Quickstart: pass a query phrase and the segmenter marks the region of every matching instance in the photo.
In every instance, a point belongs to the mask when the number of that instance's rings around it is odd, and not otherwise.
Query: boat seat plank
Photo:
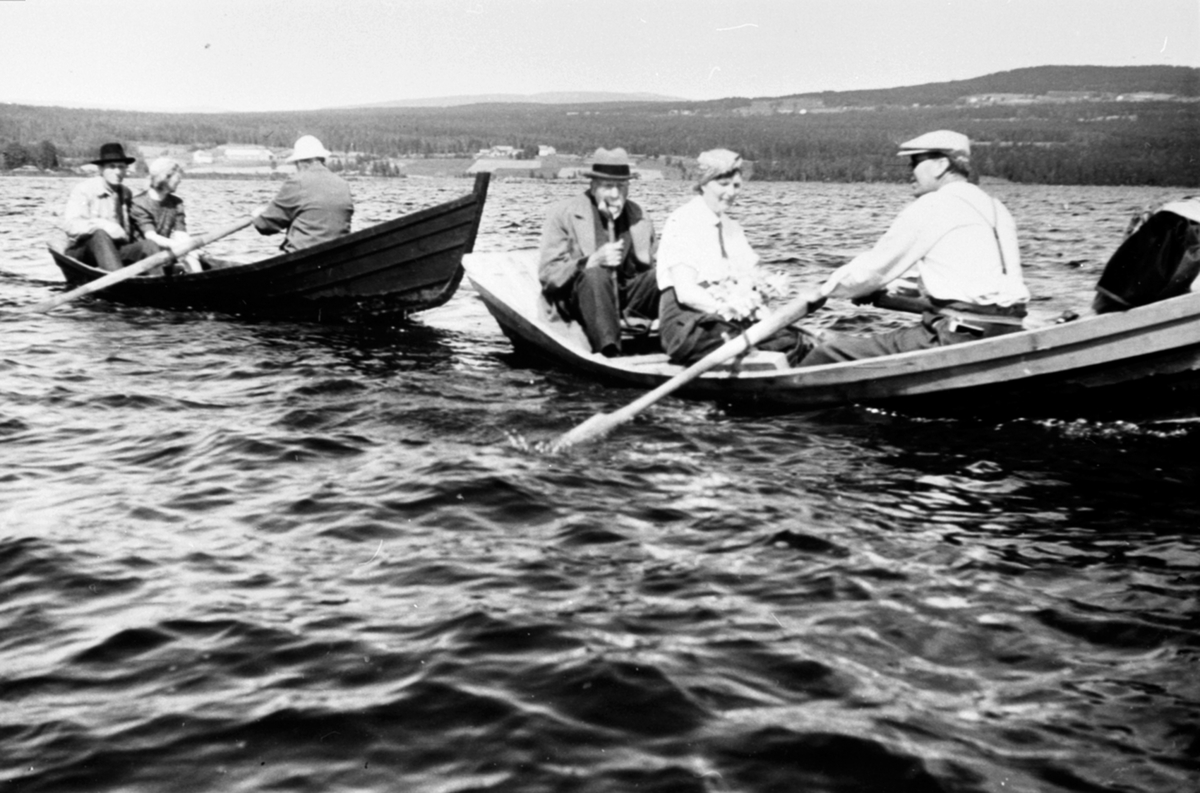
[[[713,367],[712,371],[784,371],[790,369],[786,354],[781,352],[754,350],[745,356]],[[611,360],[627,366],[640,367],[655,367],[669,364],[669,357],[665,352],[639,355],[621,356]]]

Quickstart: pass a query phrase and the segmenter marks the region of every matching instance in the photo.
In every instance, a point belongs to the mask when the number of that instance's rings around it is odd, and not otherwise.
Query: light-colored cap
[[[953,159],[961,158],[969,160],[970,152],[970,143],[966,135],[948,130],[939,130],[924,134],[901,144],[898,156],[909,156],[932,152],[941,153]]]
[[[741,169],[743,165],[743,159],[737,153],[727,149],[716,149],[702,152],[697,159],[697,188],[712,180]]]
[[[321,143],[315,136],[306,135],[299,138],[296,142],[292,154],[284,160],[287,163],[293,163],[297,161],[319,158],[327,158],[332,155],[325,149]]]

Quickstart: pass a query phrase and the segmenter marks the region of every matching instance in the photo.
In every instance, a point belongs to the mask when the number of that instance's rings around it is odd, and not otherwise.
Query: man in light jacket
[[[159,252],[162,248],[147,239],[132,241],[130,211],[132,191],[123,185],[128,166],[137,160],[126,155],[121,143],[106,143],[101,146],[99,156],[92,162],[101,173],[76,185],[71,191],[63,213],[62,226],[68,237],[65,255],[107,271],[114,271]]]

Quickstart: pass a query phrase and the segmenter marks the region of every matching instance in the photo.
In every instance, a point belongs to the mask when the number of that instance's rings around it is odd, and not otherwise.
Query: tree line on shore
[[[599,147],[622,146],[641,157],[691,157],[708,148],[729,146],[755,162],[755,179],[804,181],[904,181],[909,175],[895,154],[896,143],[931,129],[956,129],[972,138],[974,166],[983,175],[1029,183],[1121,185],[1200,186],[1200,162],[1195,133],[1200,127],[1200,102],[1098,102],[1021,106],[963,106],[848,108],[825,112],[743,115],[737,112],[749,99],[690,104],[628,103],[569,105],[498,104],[440,108],[386,108],[266,113],[194,114],[143,113],[8,105],[0,115],[0,152],[9,170],[27,164],[49,169],[88,160],[103,141],[144,142],[198,149],[235,143],[287,150],[300,134],[316,134],[330,150],[361,153],[366,158],[468,157],[496,145],[511,145],[530,153],[547,144],[562,153],[587,155]]]

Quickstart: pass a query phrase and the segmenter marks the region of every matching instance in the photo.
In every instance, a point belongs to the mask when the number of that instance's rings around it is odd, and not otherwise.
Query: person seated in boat
[[[960,133],[942,130],[928,133],[901,144],[898,156],[909,157],[916,200],[903,209],[874,247],[833,272],[825,285],[830,295],[865,302],[874,293],[915,268],[917,288],[932,305],[919,325],[868,336],[827,333],[800,364],[806,366],[867,358],[965,342],[1021,330],[1030,294],[1023,281],[1015,222],[1003,204],[972,183],[969,139]]]
[[[660,340],[672,363],[687,364],[694,363],[766,315],[766,298],[783,292],[759,266],[759,257],[750,245],[740,224],[726,213],[735,204],[743,183],[743,158],[728,149],[716,149],[699,154],[696,196],[672,213],[664,225],[656,259],[657,280],[660,291]],[[809,351],[811,344],[809,335],[795,328],[785,328],[755,346],[759,349],[786,353],[791,365]]]
[[[114,271],[159,252],[159,246],[150,240],[133,240],[130,212],[132,191],[123,184],[129,165],[136,161],[134,157],[127,157],[121,143],[106,143],[101,146],[98,158],[91,161],[99,170],[99,174],[76,185],[71,191],[63,212],[62,223],[68,238],[65,255],[107,271]]]
[[[652,221],[638,204],[628,199],[629,183],[633,176],[627,152],[623,149],[598,149],[589,170],[583,174],[591,179],[588,191],[551,207],[543,226],[540,243],[539,276],[543,295],[567,319],[580,322],[593,351],[610,358],[621,354],[621,318],[654,321],[658,311],[658,291],[653,260],[655,234]]]
[[[149,164],[149,186],[146,190],[133,197],[129,212],[136,237],[152,242],[164,249],[188,244],[192,241],[187,229],[183,201],[175,194],[183,175],[183,168],[176,160],[161,156]],[[197,253],[192,251],[177,264],[183,271],[200,272],[202,268]]]
[[[1098,281],[1092,311],[1098,314],[1126,310],[1191,292],[1200,290],[1200,199],[1194,197],[1171,202],[1156,208],[1150,208],[1134,216],[1126,230],[1125,239],[1107,262]]]
[[[297,172],[285,182],[269,205],[256,213],[254,228],[264,235],[286,232],[281,248],[284,253],[291,253],[336,239],[350,232],[353,212],[353,202],[349,185],[326,167],[325,162],[331,155],[316,137],[306,134],[297,140],[292,153],[285,161],[294,164]]]

